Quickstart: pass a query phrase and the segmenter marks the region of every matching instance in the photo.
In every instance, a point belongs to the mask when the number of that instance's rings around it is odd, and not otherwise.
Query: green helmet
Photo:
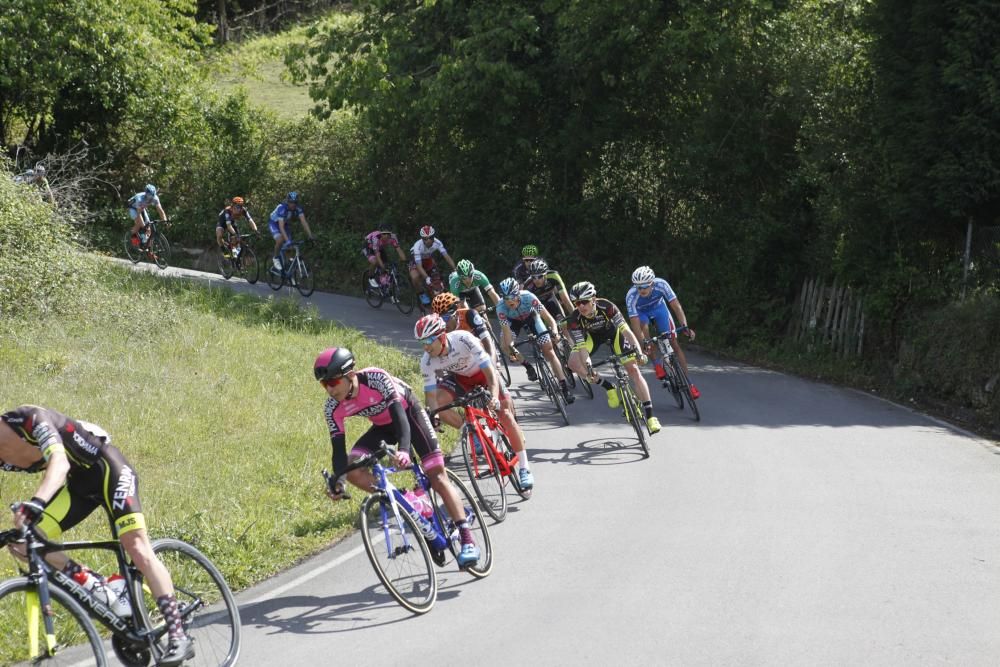
[[[525,257],[538,257],[539,253],[537,246],[533,245],[527,245],[522,248],[521,254],[522,258]]]
[[[472,262],[467,259],[463,259],[458,262],[456,267],[458,275],[461,277],[467,277],[473,275],[475,268]]]

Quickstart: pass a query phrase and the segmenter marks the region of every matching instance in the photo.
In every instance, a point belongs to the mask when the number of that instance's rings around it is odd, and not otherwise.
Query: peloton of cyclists
[[[524,436],[514,417],[514,407],[512,399],[501,383],[494,364],[476,337],[464,330],[446,331],[446,324],[438,314],[430,314],[417,321],[413,336],[423,345],[424,353],[419,364],[424,378],[425,399],[429,410],[433,411],[478,386],[487,387],[492,398],[494,409],[509,438],[513,450],[518,454],[520,484],[526,491],[533,488],[534,480],[524,448]],[[461,428],[463,420],[454,409],[439,413],[441,421],[457,429]]]
[[[668,308],[673,310],[690,341],[695,339],[695,332],[688,325],[685,313],[676,295],[667,281],[656,277],[654,271],[648,266],[639,266],[632,274],[633,287],[629,289],[626,295],[626,307],[633,333],[646,343],[646,349],[655,355],[656,349],[649,341],[649,322],[654,321],[660,334],[670,333],[670,344],[681,363],[686,374],[688,370],[686,358],[677,338],[677,329]],[[654,360],[656,377],[664,382],[666,374],[658,355]],[[696,399],[700,397],[700,392],[692,382],[690,388],[692,398]]]
[[[216,225],[216,237],[217,243],[223,256],[228,257],[230,244],[223,238],[224,233],[228,233],[231,243],[236,244],[239,239],[239,232],[236,222],[241,218],[247,221],[256,235],[258,231],[257,225],[246,208],[244,198],[235,195],[228,206],[219,213]]]
[[[347,466],[349,457],[346,447],[345,418],[356,415],[368,418],[372,425],[356,441],[350,450],[350,459],[356,459],[375,452],[382,442],[399,445],[394,457],[394,465],[407,469],[412,463],[410,454],[411,448],[415,451],[432,486],[442,499],[447,510],[459,529],[462,547],[457,559],[459,566],[464,567],[475,564],[481,555],[468,525],[461,500],[446,476],[444,458],[429,417],[409,386],[383,369],[372,367],[356,370],[354,355],[346,348],[327,348],[314,361],[314,375],[328,395],[324,408],[324,413],[331,437],[333,474],[326,494],[334,502],[344,498],[344,488],[337,480]],[[347,474],[347,481],[367,493],[374,485],[373,473],[366,469],[357,469]]]
[[[422,301],[425,305],[430,304],[434,295],[432,287],[433,283],[433,276],[437,271],[434,254],[439,253],[450,266],[452,271],[456,271],[456,265],[450,256],[441,240],[437,238],[435,228],[429,225],[425,225],[419,229],[420,238],[413,246],[410,251],[413,258],[409,268],[411,280]]]
[[[284,271],[284,252],[292,243],[290,224],[293,219],[298,219],[310,240],[315,239],[307,221],[304,210],[301,206],[298,192],[290,191],[284,201],[279,204],[269,216],[269,231],[275,241],[273,259],[273,270],[279,272]]]
[[[144,245],[147,240],[145,228],[151,223],[147,209],[152,206],[156,208],[161,222],[168,219],[159,199],[156,186],[152,184],[147,184],[142,192],[137,193],[128,200],[128,213],[134,222],[131,234],[134,245]]]

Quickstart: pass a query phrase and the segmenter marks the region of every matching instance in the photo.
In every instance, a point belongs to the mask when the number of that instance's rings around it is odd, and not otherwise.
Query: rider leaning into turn
[[[486,306],[483,294],[487,295],[494,306],[498,304],[500,299],[486,275],[482,272],[476,269],[471,261],[467,259],[462,259],[457,263],[455,271],[449,275],[449,291],[466,302],[469,307],[474,309],[481,314],[485,313]]]
[[[494,409],[510,441],[512,449],[518,454],[520,484],[526,490],[533,489],[533,477],[524,447],[524,436],[514,417],[514,405],[512,399],[500,381],[495,365],[477,339],[471,334],[462,330],[447,332],[445,323],[438,314],[423,316],[416,324],[413,335],[423,346],[425,351],[421,359],[420,366],[424,379],[425,400],[431,411],[478,386],[487,387],[492,398]],[[442,421],[457,429],[461,428],[463,420],[454,409],[438,413]]]
[[[196,648],[184,629],[170,574],[154,552],[146,530],[146,524],[137,490],[138,475],[119,449],[111,444],[111,437],[97,425],[68,417],[56,411],[30,405],[23,405],[0,415],[0,471],[43,473],[42,480],[31,500],[20,504],[14,514],[14,526],[35,525],[49,540],[55,540],[88,517],[97,507],[102,507],[113,522],[114,535],[144,577],[167,624],[169,641],[167,651],[157,664],[173,666],[193,657]],[[100,578],[62,552],[46,554],[46,561],[70,577],[84,573]],[[23,560],[24,552],[14,547],[13,552]]]
[[[284,201],[277,206],[269,217],[269,230],[275,242],[273,258],[273,269],[278,272],[283,271],[284,259],[284,251],[292,244],[292,238],[290,226],[292,219],[298,218],[311,241],[315,238],[305,217],[304,209],[300,205],[299,196],[296,190],[288,193]]]
[[[445,292],[434,297],[432,304],[433,311],[440,316],[445,323],[447,331],[464,330],[476,336],[495,364],[497,361],[497,352],[492,342],[485,320],[476,310],[463,306],[463,302],[451,292]]]
[[[230,205],[225,207],[219,214],[216,226],[216,239],[223,256],[229,257],[229,244],[222,238],[227,231],[230,239],[239,239],[237,220],[243,217],[249,224],[255,234],[259,231],[249,212],[245,207],[244,198],[237,196],[232,198]]]
[[[591,283],[584,281],[573,285],[570,292],[576,308],[566,322],[574,343],[574,351],[570,357],[569,365],[580,377],[589,377],[606,390],[609,408],[617,408],[620,404],[614,385],[594,371],[591,366],[590,353],[607,341],[615,355],[628,355],[625,365],[637,396],[641,402],[649,431],[656,434],[661,428],[659,421],[653,414],[652,403],[648,386],[637,365],[635,356],[638,351],[640,363],[645,363],[646,357],[639,350],[639,341],[629,328],[617,307],[609,300],[597,297],[596,287]]]
[[[137,237],[137,244],[143,244],[147,241],[145,227],[151,223],[147,209],[151,206],[156,208],[161,222],[168,219],[159,199],[156,186],[152,184],[147,184],[143,192],[136,193],[128,201],[128,212],[134,223],[131,232],[132,237]]]
[[[421,295],[421,299],[425,304],[429,304],[434,295],[431,287],[433,283],[432,275],[437,271],[434,254],[439,253],[449,265],[452,271],[456,271],[456,266],[441,240],[437,238],[435,229],[428,224],[419,229],[420,239],[413,246],[410,251],[413,259],[409,267],[409,273],[414,287]]]
[[[521,260],[516,263],[512,269],[511,275],[523,286],[529,281],[531,273],[530,266],[534,261],[540,259],[538,247],[532,244],[524,246],[521,251]]]
[[[562,322],[573,310],[573,306],[568,296],[568,292],[559,273],[549,267],[548,263],[543,259],[536,259],[528,265],[529,273],[529,279],[522,288],[533,293],[542,303],[549,312],[558,322]]]
[[[633,287],[626,294],[626,308],[632,329],[636,336],[642,339],[646,345],[646,349],[655,355],[656,349],[650,342],[649,323],[652,319],[660,334],[669,333],[671,346],[678,357],[686,374],[688,370],[686,358],[676,335],[678,331],[668,308],[673,310],[690,341],[695,339],[695,332],[687,325],[687,318],[677,297],[667,281],[657,277],[649,266],[640,266],[632,274]],[[659,358],[655,358],[655,370],[658,380],[665,381],[666,373]],[[690,388],[692,398],[696,399],[700,397],[699,391],[692,382]]]
[[[327,348],[314,361],[314,375],[324,388],[328,396],[323,409],[331,438],[333,472],[327,494],[333,502],[344,498],[344,487],[338,480],[348,464],[344,419],[356,415],[368,418],[372,426],[354,442],[349,457],[354,460],[375,452],[383,442],[398,445],[393,464],[400,468],[409,468],[412,464],[410,453],[412,445],[433,488],[440,496],[449,514],[459,529],[462,546],[457,560],[460,567],[475,564],[481,555],[467,522],[463,505],[456,491],[448,480],[443,456],[428,415],[408,385],[384,370],[373,367],[356,370],[354,355],[347,348]],[[364,492],[370,492],[375,482],[370,470],[362,467],[347,474],[347,480]]]
[[[391,261],[388,256],[389,249],[394,248],[400,261],[405,262],[407,257],[401,248],[398,239],[389,225],[384,225],[379,228],[365,235],[362,249],[362,253],[366,258],[370,266],[374,268],[369,277],[369,287],[377,288],[382,284],[387,283],[389,276],[387,272],[388,265]]]
[[[510,353],[511,358],[516,360],[521,356],[513,344],[513,340],[525,324],[529,324],[535,335],[543,353],[558,381],[566,403],[573,403],[575,398],[568,387],[562,366],[555,354],[552,337],[557,344],[559,340],[558,328],[554,319],[537,298],[530,292],[522,291],[516,279],[508,278],[500,283],[499,290],[502,300],[496,309],[503,336],[502,344]],[[537,372],[527,361],[522,359],[531,382],[537,380]]]

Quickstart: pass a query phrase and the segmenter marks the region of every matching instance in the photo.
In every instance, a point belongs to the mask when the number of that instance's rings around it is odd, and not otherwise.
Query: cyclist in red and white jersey
[[[420,368],[424,378],[425,401],[431,411],[478,386],[487,387],[493,399],[493,407],[510,440],[512,448],[518,455],[520,483],[524,489],[533,488],[533,477],[524,447],[524,436],[514,417],[513,401],[500,382],[494,363],[475,336],[464,330],[446,332],[446,324],[438,314],[431,314],[421,318],[415,325],[414,336],[423,346],[425,351],[420,362]],[[439,413],[442,421],[457,429],[461,428],[463,420],[454,410]]]
[[[356,370],[354,355],[347,348],[327,348],[314,361],[314,375],[329,395],[323,410],[331,436],[333,477],[326,494],[334,501],[343,499],[344,488],[336,481],[348,464],[344,420],[351,416],[363,416],[373,424],[352,446],[349,457],[356,459],[375,452],[382,442],[399,445],[393,461],[396,466],[407,469],[411,464],[410,447],[419,455],[421,464],[432,486],[442,499],[448,512],[459,529],[462,545],[457,561],[462,568],[479,561],[480,553],[468,525],[460,498],[447,478],[443,456],[429,418],[409,386],[383,369],[372,367]],[[364,492],[370,491],[375,481],[369,469],[357,469],[347,474],[347,480]]]
[[[436,270],[436,264],[434,258],[435,253],[439,253],[450,266],[452,271],[456,271],[456,265],[440,239],[436,238],[436,230],[430,225],[421,226],[419,233],[421,238],[413,245],[410,251],[413,258],[409,266],[411,280],[417,292],[421,294],[421,299],[425,304],[429,304],[435,295],[432,292],[433,276]],[[442,279],[442,289],[446,289],[443,277]]]

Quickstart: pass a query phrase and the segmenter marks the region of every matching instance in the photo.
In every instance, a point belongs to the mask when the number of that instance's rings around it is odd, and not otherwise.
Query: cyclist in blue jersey
[[[660,333],[671,333],[670,344],[678,357],[686,374],[688,370],[686,358],[679,344],[676,334],[678,330],[670,313],[671,309],[676,314],[681,328],[692,341],[695,337],[695,331],[688,326],[687,318],[676,295],[667,281],[656,277],[654,272],[649,266],[640,266],[632,274],[633,287],[626,294],[626,308],[632,329],[636,336],[646,344],[646,349],[655,355],[655,346],[649,345],[649,322],[654,321]],[[655,358],[655,369],[657,378],[663,382],[666,374],[660,359]],[[699,391],[692,382],[690,386],[692,397],[696,399],[700,397]]]
[[[553,342],[558,343],[560,339],[557,324],[552,316],[533,293],[520,290],[520,285],[515,278],[507,278],[498,285],[501,300],[496,307],[496,313],[500,323],[502,332],[502,344],[509,352],[512,359],[516,360],[521,357],[512,341],[527,323],[535,334],[544,355],[559,382],[564,397],[567,404],[573,403],[575,399],[568,386],[560,363],[554,351]],[[522,360],[531,382],[537,380],[537,372],[527,362]]]
[[[156,207],[160,221],[164,221],[167,217],[159,199],[156,186],[152,184],[147,184],[143,192],[136,193],[128,201],[128,212],[134,224],[130,234],[134,237],[138,237],[140,244],[145,244],[145,231],[139,232],[151,222],[147,210],[151,206]]]
[[[275,241],[273,260],[273,268],[279,272],[283,270],[283,249],[287,249],[292,241],[291,231],[289,226],[293,218],[298,218],[311,241],[315,238],[306,220],[305,214],[299,203],[299,196],[296,190],[288,193],[286,199],[275,208],[269,219],[269,230]]]

